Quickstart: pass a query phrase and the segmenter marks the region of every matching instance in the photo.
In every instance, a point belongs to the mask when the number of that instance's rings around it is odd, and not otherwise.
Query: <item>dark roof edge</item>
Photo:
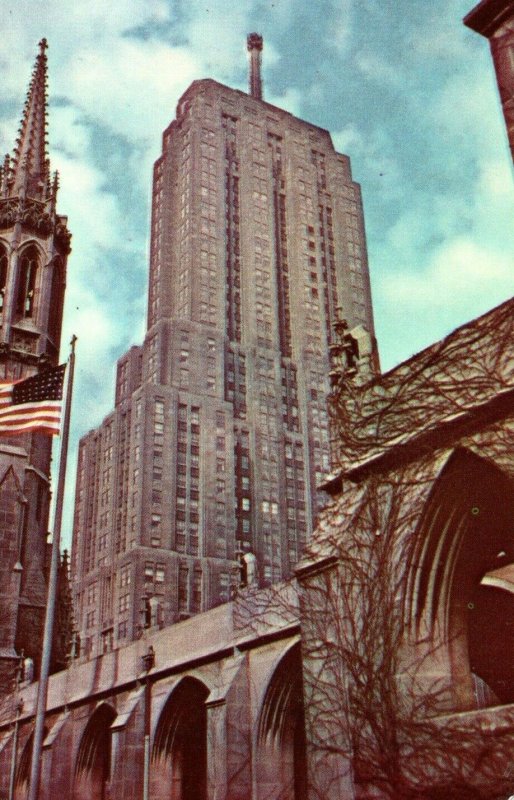
[[[335,473],[323,484],[317,488],[331,495],[336,495],[341,491],[344,479],[358,484],[372,473],[385,472],[411,462],[430,451],[449,446],[451,442],[460,437],[470,435],[480,426],[494,423],[512,414],[514,407],[514,388],[511,387],[481,403],[466,410],[456,418],[441,421],[438,425],[419,432],[412,437],[403,442],[384,447],[383,451],[354,466],[350,466]]]
[[[502,24],[514,15],[514,0],[480,0],[482,1],[466,15],[463,20],[465,25],[485,37],[490,38],[498,29]]]

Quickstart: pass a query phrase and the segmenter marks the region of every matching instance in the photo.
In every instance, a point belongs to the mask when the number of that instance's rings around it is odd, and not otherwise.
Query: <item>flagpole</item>
[[[57,489],[55,497],[55,508],[51,557],[44,630],[42,655],[38,690],[32,753],[30,780],[27,800],[37,800],[39,795],[40,767],[46,707],[47,703],[48,683],[52,645],[53,628],[57,589],[61,531],[69,432],[74,368],[76,335],[70,341],[71,350],[68,361],[68,374],[66,383]]]

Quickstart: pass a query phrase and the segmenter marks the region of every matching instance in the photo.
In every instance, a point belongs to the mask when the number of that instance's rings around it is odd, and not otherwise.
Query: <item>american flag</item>
[[[13,434],[35,431],[46,433],[52,435],[60,433],[60,425],[64,378],[66,363],[55,368],[49,369],[23,380],[9,383],[0,383],[0,435]]]

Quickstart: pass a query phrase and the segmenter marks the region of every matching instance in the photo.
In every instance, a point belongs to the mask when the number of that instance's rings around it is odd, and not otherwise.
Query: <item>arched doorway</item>
[[[25,800],[28,794],[32,760],[33,742],[33,731],[28,738],[21,752],[15,775],[14,790],[14,796],[15,800]],[[43,742],[49,731],[45,725],[43,732]]]
[[[109,796],[109,782],[111,763],[111,732],[110,727],[116,716],[114,709],[109,705],[105,703],[96,709],[87,724],[82,736],[77,756],[75,771],[73,796],[74,800],[106,800]]]
[[[446,650],[456,708],[461,710],[514,702],[514,650],[511,621],[514,617],[514,539],[512,535],[512,520],[514,516],[514,485],[510,478],[491,462],[461,448],[453,454],[434,485],[417,533],[418,549],[414,552],[415,578],[411,583],[411,600],[414,611],[412,622],[415,627],[418,641],[429,642],[435,654],[442,648]]]
[[[261,800],[303,800],[307,797],[306,779],[305,727],[300,644],[293,647],[283,656],[275,670],[265,693],[257,730],[256,757],[257,796]]]
[[[205,800],[207,783],[207,721],[205,704],[209,691],[200,681],[188,677],[181,681],[172,693],[162,711],[156,729],[152,753],[151,786],[151,800]]]

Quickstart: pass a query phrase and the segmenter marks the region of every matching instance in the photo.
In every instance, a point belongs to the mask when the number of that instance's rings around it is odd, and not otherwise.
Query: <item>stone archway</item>
[[[152,800],[205,800],[207,780],[207,721],[205,701],[210,693],[206,686],[196,679],[188,677],[179,683],[172,692],[161,713],[156,728],[152,752],[152,760],[150,794]]]
[[[418,544],[413,556],[413,568],[410,579],[411,630],[417,640],[429,645],[442,663],[441,653],[445,652],[457,709],[464,710],[482,706],[514,702],[514,649],[512,633],[507,629],[514,616],[514,540],[512,536],[512,520],[514,516],[514,484],[495,464],[464,449],[459,449],[450,458],[435,483],[423,514],[416,536]]]
[[[284,655],[275,669],[265,693],[258,724],[255,756],[256,766],[257,797],[261,800],[306,800],[306,774],[305,727],[300,644],[296,644]]]
[[[109,705],[105,703],[96,709],[87,724],[81,739],[76,760],[73,794],[73,800],[109,800],[109,784],[111,761],[111,732],[110,727],[116,716],[114,709]]]

